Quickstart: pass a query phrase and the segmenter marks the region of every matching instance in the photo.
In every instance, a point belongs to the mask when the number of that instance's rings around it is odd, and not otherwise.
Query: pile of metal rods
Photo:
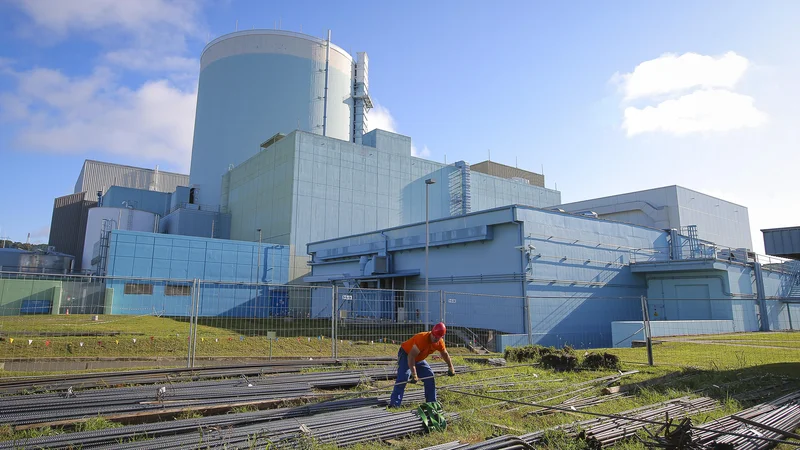
[[[458,441],[451,442],[430,447],[427,447],[421,450],[528,450],[526,449],[534,450],[533,446],[523,440],[519,437],[510,435],[504,435],[495,437],[479,443],[473,444],[463,444]]]
[[[283,401],[307,399],[318,395],[311,389],[353,388],[364,382],[393,379],[397,373],[391,366],[354,371],[317,372],[252,378],[243,377],[232,379],[188,382],[157,386],[152,385],[88,390],[79,392],[51,393],[3,397],[3,407],[0,413],[0,423],[14,425],[16,429],[47,425],[66,425],[93,417],[102,416],[112,420],[143,420],[150,415],[154,417],[191,410],[201,410],[225,406],[229,407],[257,404],[275,403]],[[433,371],[440,374],[446,372],[447,366],[443,364],[432,364]]]
[[[592,448],[607,447],[632,436],[649,425],[642,420],[657,421],[662,421],[668,418],[681,418],[696,414],[711,411],[718,408],[719,404],[713,399],[706,397],[691,399],[685,397],[673,400],[657,408],[647,408],[633,414],[626,414],[632,418],[627,420],[613,419],[589,428],[585,431],[585,438]]]
[[[339,366],[345,363],[354,363],[368,365],[392,365],[396,363],[396,358],[377,357],[369,358],[318,359],[273,360],[267,363],[202,367],[190,369],[182,368],[84,374],[37,377],[19,377],[0,380],[0,395],[4,395],[20,393],[65,391],[71,387],[75,390],[79,389],[136,384],[153,384],[169,382],[181,382],[230,377],[236,377],[243,375],[250,377],[262,375],[299,372],[306,369]]]
[[[693,443],[710,446],[714,444],[721,445],[730,445],[739,450],[758,450],[772,447],[775,443],[759,438],[782,439],[790,437],[800,440],[800,436],[793,433],[800,425],[800,392],[795,392],[772,401],[760,404],[732,415],[721,418],[701,426],[702,430],[695,430],[692,437]],[[730,432],[745,436],[728,434]]]
[[[564,408],[568,408],[576,411],[604,403],[610,401],[628,397],[629,396],[622,393],[607,394],[609,395],[582,397],[584,396],[575,396],[567,399],[555,405]],[[543,415],[554,414],[560,412],[556,410],[546,408],[542,408],[534,411],[528,412],[527,415]]]
[[[208,448],[224,447],[231,448],[261,448],[269,444],[271,448],[296,447],[300,441],[357,443],[376,438],[387,439],[425,431],[421,421],[413,412],[392,413],[375,406],[386,406],[388,398],[368,398],[328,401],[296,407],[136,425],[92,431],[79,432],[14,441],[0,442],[0,449],[27,448],[72,448],[78,442],[83,449],[137,449]],[[421,389],[408,392],[406,399],[412,401],[421,401],[423,396]],[[457,418],[451,414],[449,420]]]
[[[677,418],[714,410],[720,406],[714,399],[706,397],[691,399],[684,397],[667,401],[641,407],[615,414],[619,417],[599,417],[592,419],[565,424],[520,436],[525,441],[531,444],[539,443],[548,431],[561,431],[574,438],[583,437],[591,443],[599,447],[613,444],[633,435],[639,430],[649,425],[648,421],[663,421],[667,416]]]

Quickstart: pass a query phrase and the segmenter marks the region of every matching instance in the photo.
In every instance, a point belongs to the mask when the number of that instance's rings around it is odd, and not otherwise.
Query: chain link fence
[[[255,362],[273,358],[317,358],[395,355],[400,342],[442,320],[448,327],[447,347],[466,347],[477,353],[502,352],[506,347],[533,344],[580,349],[614,348],[624,361],[647,364],[713,364],[743,346],[763,348],[768,351],[798,350],[799,345],[784,334],[800,327],[800,302],[795,298],[769,298],[764,300],[748,297],[713,299],[531,295],[522,297],[440,291],[369,289],[352,286],[319,286],[148,279],[0,272],[0,375],[133,368],[163,368]],[[700,343],[708,347],[704,361],[680,361],[681,346]],[[774,333],[747,333],[762,330]]]

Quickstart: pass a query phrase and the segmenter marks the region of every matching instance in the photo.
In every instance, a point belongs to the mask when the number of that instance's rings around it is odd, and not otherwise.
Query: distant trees
[[[47,244],[31,244],[19,242],[15,242],[10,240],[0,240],[0,248],[14,248],[29,251],[46,251],[48,246]]]

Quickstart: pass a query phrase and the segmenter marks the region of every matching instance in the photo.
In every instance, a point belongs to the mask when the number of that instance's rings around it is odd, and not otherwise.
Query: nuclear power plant
[[[193,280],[230,283],[230,289],[199,310],[199,315],[239,317],[252,304],[304,310],[304,317],[330,317],[332,300],[324,295],[295,298],[289,286],[337,286],[336,295],[364,320],[428,324],[443,321],[496,333],[498,349],[528,341],[552,346],[568,343],[589,347],[630,345],[630,321],[642,321],[641,297],[650,299],[652,319],[661,323],[661,333],[674,333],[678,324],[691,320],[696,334],[790,328],[800,309],[794,301],[767,301],[796,298],[800,270],[793,260],[762,260],[753,251],[747,207],[676,185],[563,204],[560,191],[546,187],[544,174],[489,161],[438,162],[412,155],[411,137],[370,127],[369,57],[365,51],[352,55],[326,38],[278,30],[249,30],[227,34],[209,42],[202,53],[190,171],[189,176],[88,161],[73,193],[55,200],[50,245],[75,258],[73,273],[108,279],[100,306],[108,313],[129,314],[150,309],[181,317],[190,308]],[[449,292],[486,298],[464,310]],[[265,284],[269,289],[253,291],[249,283]],[[677,307],[686,298],[696,300],[691,307]],[[525,312],[515,316],[504,307]],[[89,178],[103,181],[84,186]]]

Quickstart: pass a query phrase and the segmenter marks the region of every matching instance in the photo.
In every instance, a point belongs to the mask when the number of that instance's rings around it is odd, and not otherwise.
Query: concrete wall
[[[168,193],[116,186],[109,188],[103,197],[102,204],[103,207],[125,208],[130,208],[154,213],[162,217],[169,213],[171,204],[172,194]]]
[[[86,200],[96,200],[97,191],[105,191],[112,186],[120,186],[147,190],[154,186],[158,192],[174,192],[177,186],[186,186],[189,182],[189,175],[160,171],[156,177],[154,169],[143,168],[90,160],[85,161],[75,185],[74,193],[85,192]]]
[[[455,167],[410,156],[410,138],[380,130],[374,130],[364,136],[365,146],[295,131],[231,171],[223,179],[223,207],[232,214],[231,238],[242,240],[257,240],[256,228],[262,228],[264,241],[290,244],[292,257],[290,278],[297,279],[308,273],[305,245],[311,242],[362,233],[425,220],[425,179],[432,178],[437,182],[429,187],[431,220],[452,215],[451,207],[454,196],[451,175],[459,170]],[[544,206],[557,203],[560,198],[559,192],[476,173],[479,188],[471,196],[481,209],[516,203],[527,203]]]
[[[630,249],[656,247],[666,245],[667,233],[654,229],[550,211],[519,208],[517,217],[524,222],[525,246],[533,246],[526,253],[527,291],[531,303],[530,310],[534,342],[543,345],[571,345],[581,347],[602,347],[611,345],[610,322],[616,320],[633,320],[641,316],[640,296],[646,293],[645,277],[630,271]]]
[[[185,205],[185,207],[176,210],[161,219],[159,225],[159,232],[174,235],[178,235],[226,239],[230,239],[230,225],[231,219],[230,214],[223,214],[211,211],[207,211],[192,209],[193,205]]]
[[[324,41],[314,37],[280,30],[246,30],[220,37],[208,45],[201,57],[201,63],[191,165],[191,183],[197,187],[198,204],[218,204],[220,197],[220,181],[230,165],[238,165],[260,152],[259,144],[277,133],[287,134],[297,129],[322,135],[326,51]],[[331,45],[328,91],[327,135],[349,142],[352,125],[352,59],[344,50]]]
[[[731,333],[736,331],[733,320],[688,320],[686,321],[663,321],[651,322],[651,337],[657,337],[720,334]],[[643,321],[616,321],[611,323],[613,346],[619,348],[630,347],[633,340],[641,341],[645,339],[642,327]]]
[[[58,252],[69,254],[75,257],[73,270],[77,272],[81,270],[82,257],[84,248],[86,229],[89,209],[96,206],[97,202],[93,200],[86,200],[85,196],[89,193],[81,192],[56,198],[54,202],[48,245],[55,247]]]
[[[274,299],[277,294],[262,287],[257,290],[253,283],[284,284],[288,282],[288,269],[289,255],[287,246],[263,244],[259,252],[257,243],[137,232],[113,231],[111,237],[108,272],[109,276],[116,278],[109,281],[108,287],[113,290],[114,296],[111,314],[139,314],[159,312],[170,315],[187,315],[191,299],[189,295],[165,296],[164,287],[172,283],[189,284],[192,279],[203,280],[206,284],[203,290],[204,315],[235,315],[244,314],[242,307],[249,304],[252,309],[263,310],[264,303]],[[152,294],[125,294],[125,284],[140,282],[130,278],[152,279],[141,282],[154,285]]]
[[[20,310],[23,306],[24,302],[30,302],[42,305],[48,304],[47,313],[58,314],[62,293],[62,281],[19,279],[0,279],[0,315],[7,316],[13,316],[20,315]]]
[[[691,225],[697,225],[699,238],[727,247],[752,249],[748,211],[746,207],[679,186],[669,186],[659,188],[564,204],[558,206],[568,212],[593,211],[603,218],[664,229],[685,227]]]
[[[431,323],[439,319],[440,299],[443,303],[446,323],[462,326],[493,329],[507,333],[525,333],[526,294],[529,298],[534,341],[546,345],[607,346],[611,344],[610,322],[614,320],[633,320],[641,316],[640,298],[646,291],[644,275],[630,273],[628,257],[630,249],[666,244],[666,232],[533,208],[512,207],[430,222],[431,234],[429,284],[431,290],[444,292],[442,299],[436,292],[428,303]],[[313,266],[312,280],[319,280],[339,274],[352,278],[362,275],[358,257],[377,254],[387,245],[396,274],[420,269],[420,276],[407,277],[406,286],[412,289],[424,288],[424,223],[384,230],[387,240],[378,232],[310,244],[308,250],[314,254],[314,262],[327,263]]]
[[[243,241],[258,241],[258,228],[262,228],[262,242],[270,242],[278,244],[289,245],[293,212],[293,175],[295,168],[296,134],[290,135],[265,149],[237,168],[225,174],[223,181],[223,195],[222,204],[223,212],[231,213],[231,239]]]

